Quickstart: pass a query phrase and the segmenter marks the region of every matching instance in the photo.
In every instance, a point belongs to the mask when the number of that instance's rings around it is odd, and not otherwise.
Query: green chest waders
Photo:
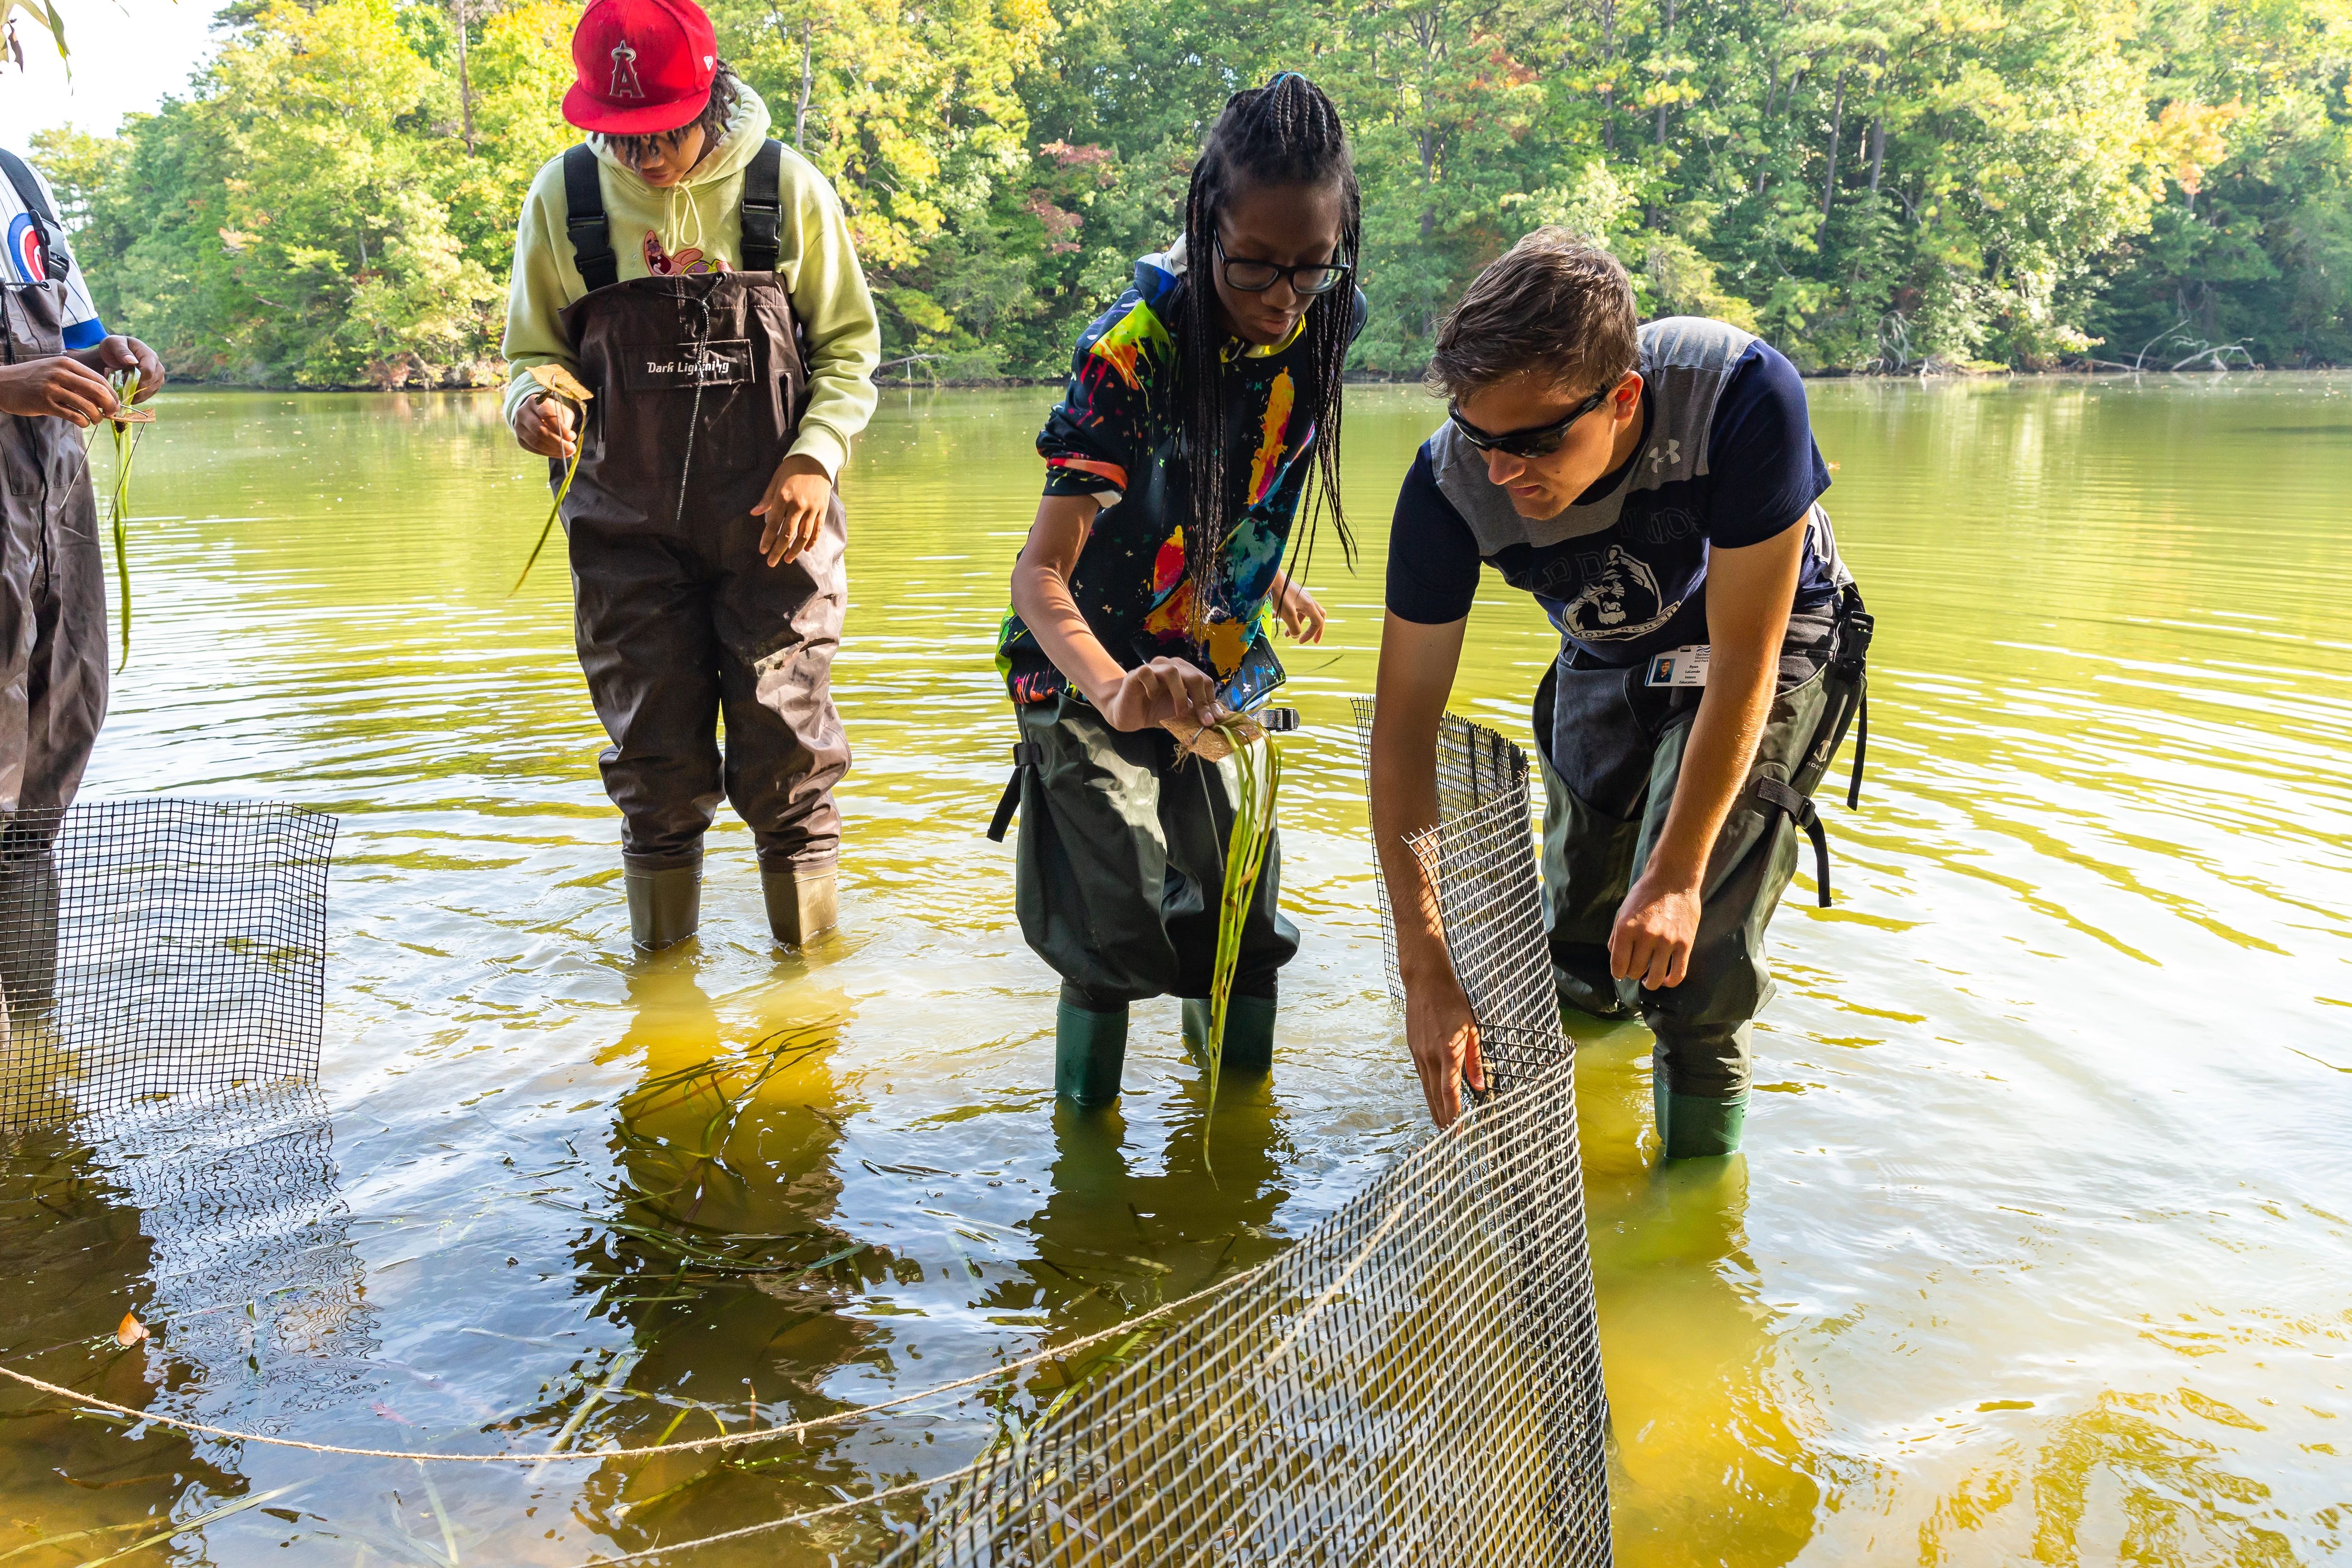
[[[562,510],[574,579],[576,646],[597,711],[613,743],[599,759],[607,792],[623,815],[623,857],[635,941],[646,948],[680,942],[697,930],[703,837],[724,797],[755,835],[772,931],[795,947],[834,923],[840,820],[831,795],[851,758],[829,681],[845,610],[845,521],[836,497],[814,545],[775,567],[759,551],[762,520],[751,514],[790,447],[808,395],[796,314],[779,274],[781,144],[770,141],[750,162],[743,184],[741,270],[618,279],[596,157],[583,146],[564,155],[568,230],[587,293],[562,313],[582,379],[592,389],[578,471]]]
[[[1208,1039],[1210,979],[1232,807],[1221,766],[1176,754],[1173,738],[1162,730],[1117,732],[1072,692],[1017,710],[1023,738],[1013,750],[1014,769],[986,832],[1000,843],[1017,813],[1024,824],[1015,852],[1016,905],[1029,945],[1064,977],[1055,1018],[1056,1093],[1081,1105],[1107,1105],[1118,1095],[1131,1000],[1172,993],[1181,997],[1185,1043],[1196,1059],[1203,1059]],[[1222,1065],[1228,1070],[1262,1073],[1271,1066],[1276,973],[1296,952],[1297,931],[1278,915],[1279,847],[1271,848],[1244,924],[1242,964],[1228,1010]],[[1271,733],[1296,730],[1296,710],[1256,707],[1251,713]],[[1263,689],[1228,689],[1233,700],[1262,699],[1280,679],[1276,663]]]

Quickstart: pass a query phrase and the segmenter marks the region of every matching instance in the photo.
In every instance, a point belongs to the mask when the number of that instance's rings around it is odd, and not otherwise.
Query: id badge
[[[623,381],[628,390],[642,392],[681,390],[739,384],[751,379],[751,355],[749,339],[631,345],[623,350]]]
[[[1646,684],[1650,687],[1684,687],[1703,688],[1706,684],[1710,648],[1708,645],[1687,645],[1651,658],[1647,668]]]

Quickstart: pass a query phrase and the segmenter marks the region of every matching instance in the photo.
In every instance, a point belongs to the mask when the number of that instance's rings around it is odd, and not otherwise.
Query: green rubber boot
[[[1111,1105],[1119,1095],[1129,1010],[1124,1003],[1112,1011],[1100,1011],[1083,1004],[1089,1001],[1065,984],[1056,1014],[1055,1090],[1058,1096],[1084,1107]]]
[[[695,865],[648,871],[625,868],[625,883],[634,942],[640,949],[657,950],[672,946],[694,935],[698,929],[701,866]]]
[[[1739,1152],[1748,1097],[1746,1092],[1727,1100],[1670,1093],[1661,1080],[1654,1079],[1654,1108],[1664,1159],[1675,1160],[1718,1157]]]
[[[1255,1073],[1270,1072],[1274,1026],[1278,1005],[1273,998],[1235,995],[1229,1000],[1222,1061],[1223,1068]],[[1182,1033],[1187,1052],[1205,1069],[1208,1063],[1212,1005],[1209,1000],[1188,998],[1182,1002]]]

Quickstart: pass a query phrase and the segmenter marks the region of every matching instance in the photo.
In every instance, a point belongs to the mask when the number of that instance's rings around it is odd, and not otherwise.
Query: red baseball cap
[[[621,135],[658,133],[678,129],[697,118],[708,102],[717,70],[715,29],[695,0],[593,0],[575,29],[572,48],[577,79],[564,95],[561,110],[569,122],[586,131]]]

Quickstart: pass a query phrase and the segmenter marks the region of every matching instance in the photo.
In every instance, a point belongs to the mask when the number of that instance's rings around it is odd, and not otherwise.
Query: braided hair
[[[1330,100],[1301,74],[1284,71],[1264,87],[1235,93],[1226,101],[1192,170],[1184,210],[1183,231],[1191,284],[1190,321],[1179,334],[1177,379],[1181,456],[1190,483],[1192,516],[1185,531],[1186,566],[1192,588],[1189,637],[1197,644],[1206,643],[1209,605],[1223,584],[1226,540],[1246,468],[1230,460],[1222,384],[1226,336],[1217,324],[1215,283],[1219,217],[1243,185],[1338,185],[1342,200],[1340,260],[1351,266],[1360,250],[1360,201],[1343,123]],[[1309,563],[1317,519],[1328,510],[1351,566],[1355,549],[1342,510],[1339,483],[1341,374],[1352,335],[1355,290],[1350,282],[1312,300],[1302,327],[1315,402],[1297,410],[1310,420],[1317,449],[1301,504],[1307,515],[1306,558]]]

